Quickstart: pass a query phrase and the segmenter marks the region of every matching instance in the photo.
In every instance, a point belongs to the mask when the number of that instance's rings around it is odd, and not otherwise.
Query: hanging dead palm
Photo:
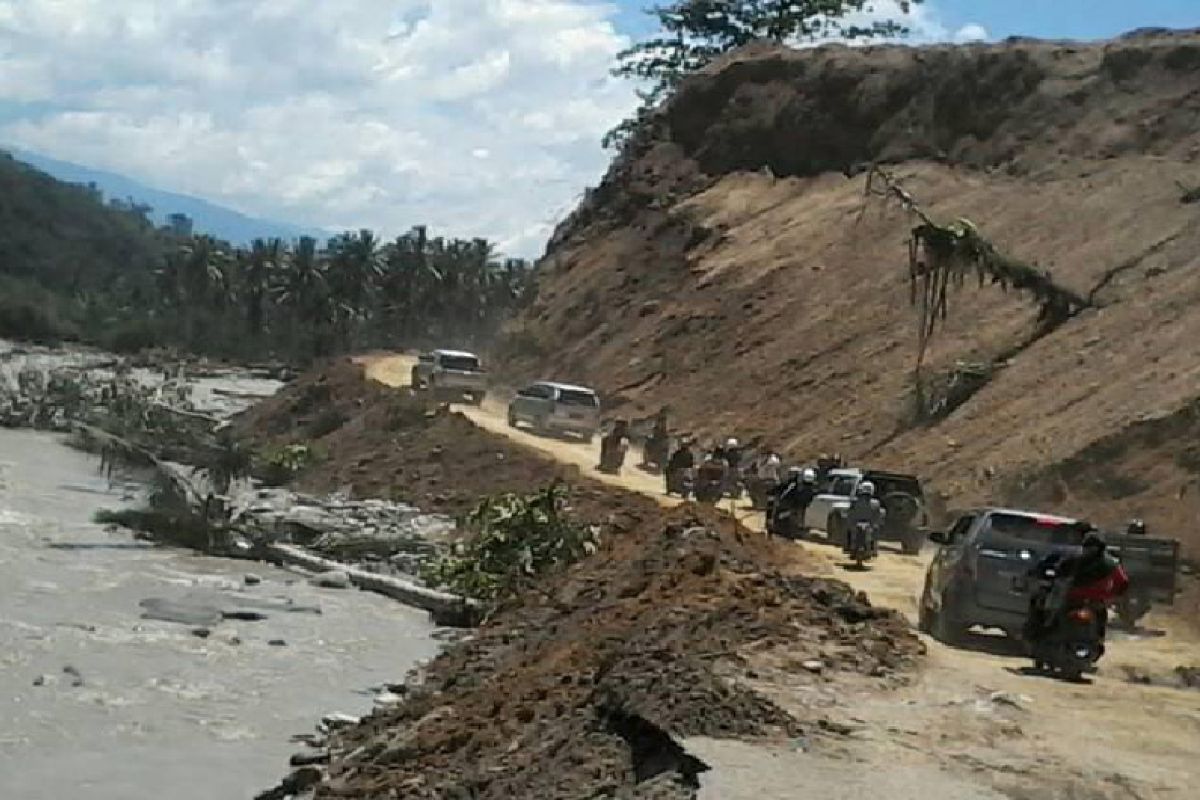
[[[919,222],[911,229],[909,244],[910,302],[919,308],[918,352],[915,373],[919,403],[923,405],[922,368],[929,343],[939,323],[947,318],[950,289],[961,287],[969,275],[974,274],[980,286],[988,281],[1006,291],[1010,288],[1031,294],[1040,305],[1039,322],[1046,326],[1056,326],[1088,306],[1088,301],[1078,294],[1055,283],[1050,273],[999,252],[993,244],[984,237],[970,220],[962,218],[948,225],[938,224],[920,206],[909,192],[889,173],[875,165],[870,171],[866,186],[867,195],[895,201]]]

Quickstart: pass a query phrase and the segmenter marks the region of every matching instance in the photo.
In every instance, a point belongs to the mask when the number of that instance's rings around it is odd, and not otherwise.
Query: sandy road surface
[[[1003,637],[975,636],[968,649],[951,649],[925,637],[929,652],[927,668],[913,685],[893,692],[827,695],[816,689],[797,690],[771,662],[784,654],[756,654],[756,685],[785,707],[820,706],[848,725],[848,734],[836,747],[824,741],[771,745],[702,741],[689,744],[714,769],[700,797],[726,800],[791,798],[819,791],[829,798],[868,796],[885,792],[892,800],[1007,797],[1022,800],[1037,798],[1105,799],[1194,798],[1200,751],[1200,691],[1128,682],[1130,670],[1166,682],[1177,666],[1200,665],[1200,645],[1171,619],[1150,616],[1145,634],[1133,637],[1114,634],[1100,672],[1090,685],[1070,685],[1022,673],[1028,662]],[[588,477],[675,503],[662,495],[661,479],[628,466],[618,477],[596,472],[599,445],[549,438],[508,427],[505,398],[490,397],[481,408],[459,408],[474,423],[564,463],[577,465]],[[885,553],[865,572],[845,571],[835,550],[814,544],[804,546],[826,557],[829,569],[880,603],[898,608],[914,620],[927,558]],[[415,358],[386,354],[362,359],[369,377],[392,386],[407,386]],[[751,528],[762,529],[762,517],[740,508],[736,513]]]

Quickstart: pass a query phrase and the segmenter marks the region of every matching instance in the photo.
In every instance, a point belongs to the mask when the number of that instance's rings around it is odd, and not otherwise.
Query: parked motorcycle
[[[719,462],[704,462],[697,471],[693,492],[698,503],[715,504],[722,498],[725,489],[727,468]]]
[[[1070,578],[1059,579],[1054,569],[1045,569],[1040,576],[1041,586],[1035,593],[1031,605],[1031,612],[1036,622],[1027,636],[1035,669],[1071,681],[1078,681],[1084,673],[1092,670],[1104,652],[1103,620],[1107,612],[1102,603],[1069,601],[1068,596],[1071,586]]]
[[[877,554],[877,541],[876,532],[873,526],[865,521],[856,524],[848,531],[844,551],[860,570],[866,562],[874,559]]]

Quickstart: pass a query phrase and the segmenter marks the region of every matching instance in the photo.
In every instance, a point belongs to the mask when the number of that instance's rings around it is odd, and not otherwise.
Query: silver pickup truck
[[[435,350],[421,355],[411,371],[411,384],[414,389],[423,389],[445,399],[458,399],[467,398],[475,405],[482,404],[487,392],[487,375],[478,357],[470,352],[447,350]]]

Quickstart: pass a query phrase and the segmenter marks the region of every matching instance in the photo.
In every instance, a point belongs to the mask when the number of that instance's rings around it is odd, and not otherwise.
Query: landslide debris
[[[680,746],[681,736],[821,735],[819,719],[796,719],[738,679],[743,662],[739,653],[749,646],[786,646],[798,663],[817,658],[825,665],[819,676],[799,666],[794,680],[835,683],[849,676],[886,684],[901,679],[916,663],[921,647],[899,614],[875,608],[840,582],[793,574],[794,551],[704,510],[681,508],[625,534],[607,538],[597,553],[504,607],[473,636],[448,648],[411,681],[403,703],[329,735],[330,765],[314,793],[317,798],[569,797],[692,798],[706,766]]]
[[[1200,367],[1189,344],[1200,339],[1200,219],[1179,188],[1200,184],[1200,33],[1147,31],[1101,44],[1019,41],[970,46],[785,49],[755,46],[736,53],[687,82],[555,233],[543,262],[538,297],[514,324],[496,361],[513,382],[547,375],[597,386],[611,415],[644,416],[667,404],[678,427],[707,436],[759,437],[794,459],[811,459],[820,452],[841,452],[853,461],[918,473],[952,507],[1002,500],[1012,482],[1090,453],[1092,445],[1144,419],[1172,415],[1200,397]],[[870,164],[881,163],[945,226],[965,218],[1005,255],[1052,273],[1054,285],[1094,305],[1047,333],[1028,299],[971,282],[953,291],[945,326],[930,346],[925,368],[949,387],[935,414],[918,415],[911,377],[918,344],[918,316],[910,304],[908,242],[914,222],[908,214],[864,197]],[[1155,529],[1177,535],[1195,552],[1200,534],[1172,523],[1200,512],[1200,486],[1179,470],[1169,478],[1174,499],[1164,508],[1153,493],[1134,499],[1093,493],[1055,509],[1115,526],[1133,504]]]
[[[581,520],[625,531],[660,512],[652,499],[614,490],[580,476],[579,470],[538,455],[476,427],[467,418],[406,389],[389,388],[366,378],[363,368],[348,359],[338,359],[306,373],[237,420],[237,430],[260,451],[298,443],[308,444],[317,456],[292,482],[297,490],[317,494],[346,490],[357,498],[381,497],[409,503],[426,512],[459,516],[473,509],[481,498],[506,493],[527,494],[558,481],[569,485],[569,504]]]

